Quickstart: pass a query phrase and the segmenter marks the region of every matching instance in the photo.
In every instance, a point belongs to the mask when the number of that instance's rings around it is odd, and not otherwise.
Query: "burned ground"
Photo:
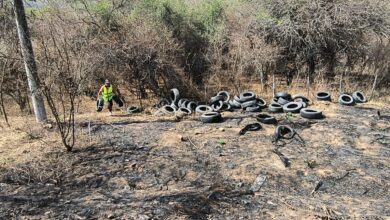
[[[262,130],[249,132],[241,136],[237,133],[247,124],[257,121],[252,117],[239,112],[224,114],[224,123],[205,125],[192,117],[178,122],[171,120],[137,120],[146,116],[129,116],[115,118],[114,122],[80,119],[78,126],[80,135],[84,135],[85,143],[69,153],[56,149],[47,152],[38,159],[12,165],[2,165],[0,176],[0,218],[5,219],[16,217],[58,219],[102,219],[107,218],[136,219],[288,219],[295,217],[310,219],[329,219],[352,218],[384,219],[390,216],[389,202],[390,172],[389,168],[390,142],[390,110],[368,105],[345,107],[334,104],[315,103],[315,107],[323,110],[327,118],[320,120],[307,120],[294,115],[277,114],[280,123],[289,125],[295,129],[303,141],[298,138],[273,143],[274,125],[262,125]],[[291,163],[286,167],[279,156],[272,151],[276,149]],[[379,109],[383,118],[376,116]]]

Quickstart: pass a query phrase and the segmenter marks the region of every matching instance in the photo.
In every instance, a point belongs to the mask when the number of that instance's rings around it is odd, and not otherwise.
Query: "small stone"
[[[266,180],[266,176],[260,175],[256,178],[256,179],[251,188],[252,191],[255,192],[259,191],[261,187],[264,183]]]
[[[221,126],[218,130],[222,132],[226,131],[224,130],[226,129],[222,127]]]
[[[149,216],[145,215],[141,215],[143,214],[139,215],[138,214],[138,219],[141,220],[148,220],[151,218]]]
[[[111,213],[112,214],[108,214],[107,217],[109,219],[114,219],[115,217],[115,215]]]
[[[48,211],[43,214],[45,215],[50,215],[51,213],[52,212]]]
[[[48,129],[52,129],[53,127],[54,126],[50,123],[46,124],[43,126]]]

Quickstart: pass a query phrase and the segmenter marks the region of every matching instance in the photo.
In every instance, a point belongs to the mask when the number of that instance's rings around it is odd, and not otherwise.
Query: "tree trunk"
[[[37,122],[45,121],[47,118],[43,97],[42,97],[39,85],[39,80],[37,74],[37,68],[35,60],[28,27],[24,9],[23,0],[14,0],[14,8],[19,39],[21,47],[24,60],[27,78],[29,87],[31,94],[32,99],[32,103]]]
[[[308,61],[309,71],[308,79],[308,83],[311,85],[313,82],[315,71],[315,61],[314,56],[311,56]]]

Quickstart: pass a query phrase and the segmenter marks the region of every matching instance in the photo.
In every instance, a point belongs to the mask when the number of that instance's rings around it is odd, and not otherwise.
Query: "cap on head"
[[[107,78],[105,81],[105,85],[110,85],[110,82]]]

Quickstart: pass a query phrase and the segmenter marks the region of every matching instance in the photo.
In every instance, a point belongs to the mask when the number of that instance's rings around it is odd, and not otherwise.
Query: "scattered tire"
[[[267,114],[259,114],[257,115],[256,116],[256,120],[262,123],[267,124],[277,124],[277,122],[276,118]]]
[[[303,106],[301,102],[291,102],[283,106],[283,111],[287,113],[289,112],[294,113],[299,113]]]
[[[263,127],[258,123],[252,123],[254,124],[249,124],[244,127],[244,128],[240,130],[239,135],[243,135],[248,131],[256,131],[261,129]]]
[[[309,103],[310,102],[309,99],[304,96],[300,94],[297,94],[292,96],[292,100],[295,101],[302,100],[304,102]]]
[[[209,104],[211,105],[220,101],[224,101],[224,96],[220,95],[218,95],[213,97],[209,100]]]
[[[320,111],[315,109],[303,108],[302,110],[301,108],[300,114],[303,118],[312,119],[321,119],[323,118],[322,111]]]
[[[349,106],[354,104],[354,100],[352,96],[347,94],[343,94],[339,96],[339,102],[340,104]]]
[[[251,100],[249,101],[248,101],[241,103],[241,107],[244,109],[248,107],[257,106],[257,101],[255,100]]]
[[[317,100],[322,101],[331,101],[331,97],[330,93],[326,92],[318,92],[316,95]]]
[[[225,103],[221,100],[211,105],[211,107],[213,110],[214,111],[219,111],[223,110],[224,104]]]
[[[247,112],[260,112],[261,111],[261,107],[257,105],[258,106],[254,106],[246,107],[244,110]]]
[[[116,95],[113,96],[113,101],[117,104],[118,104],[119,107],[123,107],[124,103],[122,99],[118,96]]]
[[[131,106],[127,108],[127,112],[130,113],[136,113],[140,112],[140,111],[139,107],[135,106]]]
[[[271,103],[268,108],[269,110],[269,112],[276,113],[282,112],[283,111],[283,107],[278,103]]]
[[[204,123],[217,123],[222,121],[222,117],[220,113],[216,112],[209,112],[205,113],[200,116],[200,120]]]
[[[200,105],[196,107],[195,111],[198,113],[203,114],[208,112],[212,112],[213,110],[210,106],[206,105]]]
[[[352,96],[355,102],[358,103],[363,103],[367,102],[367,100],[365,96],[362,92],[358,91],[356,91],[352,93]]]
[[[282,97],[279,97],[277,102],[281,105],[283,106],[291,102],[290,101],[290,100],[287,99]]]
[[[265,108],[267,105],[267,104],[265,100],[261,98],[257,98],[256,101],[257,101],[257,105],[261,107],[261,108]]]
[[[191,115],[192,111],[189,109],[184,107],[180,107],[177,111],[179,113],[181,113],[187,115]]]
[[[174,88],[170,90],[170,98],[172,102],[176,102],[176,103],[178,102],[180,98],[180,94],[178,89],[176,88]]]
[[[256,99],[256,94],[254,92],[250,91],[244,91],[246,92],[242,92],[239,97],[240,97],[240,101],[241,103]]]
[[[192,111],[196,109],[197,105],[195,102],[191,101],[189,102],[188,103],[186,107]]]
[[[184,98],[180,99],[179,98],[178,104],[177,102],[178,107],[182,107],[184,102],[188,101],[188,99]]]
[[[228,92],[226,91],[219,91],[217,94],[217,96],[223,96],[224,98],[224,102],[226,102],[230,100],[230,96]]]
[[[161,110],[165,113],[175,113],[176,111],[176,109],[170,105],[166,105],[162,107]]]
[[[294,137],[295,133],[295,131],[290,127],[286,125],[280,125],[275,128],[275,138],[278,139],[292,139]]]

